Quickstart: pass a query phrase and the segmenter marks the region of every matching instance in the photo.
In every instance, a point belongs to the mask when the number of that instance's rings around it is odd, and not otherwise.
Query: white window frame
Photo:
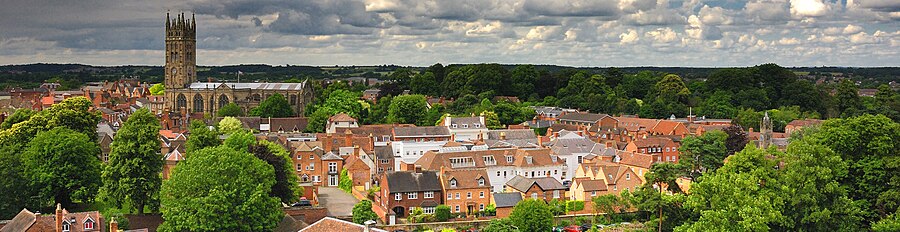
[[[627,173],[625,174],[626,180],[630,180],[630,173]]]
[[[451,179],[450,182],[450,187],[452,188],[456,188],[457,186],[457,181],[455,179]]]
[[[553,198],[556,199],[560,198],[559,190],[554,190],[553,194]]]
[[[394,199],[397,201],[403,200],[402,199],[402,193],[395,193],[395,195]]]
[[[418,197],[418,192],[409,192],[411,193],[407,193],[407,198],[410,199],[417,199]]]
[[[479,198],[484,198],[485,196],[484,192],[482,190],[479,195]]]
[[[538,199],[538,194],[536,193],[532,193],[531,195],[532,199]]]
[[[455,212],[460,212],[460,206],[459,205],[455,205]]]
[[[455,193],[455,199],[460,199],[460,193]]]
[[[485,179],[483,178],[479,178],[478,181],[479,186],[484,186],[485,184]]]
[[[473,194],[471,193],[473,192],[467,192],[467,199],[472,199]]]
[[[423,196],[425,199],[429,199],[434,198],[434,192],[432,191],[427,191],[429,192],[425,192],[424,191]]]
[[[435,208],[436,207],[423,207],[423,212],[426,214],[434,214]]]

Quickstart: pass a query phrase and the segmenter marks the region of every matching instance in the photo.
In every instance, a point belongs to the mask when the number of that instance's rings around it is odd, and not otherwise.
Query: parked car
[[[293,207],[307,207],[312,206],[311,202],[309,200],[301,199],[301,200],[291,205]]]
[[[581,232],[582,230],[581,226],[575,225],[572,225],[565,227],[564,230],[566,232]]]

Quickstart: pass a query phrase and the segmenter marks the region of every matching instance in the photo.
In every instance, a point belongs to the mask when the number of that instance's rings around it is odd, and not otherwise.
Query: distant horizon
[[[652,65],[630,66],[577,66],[554,64],[515,63],[480,62],[482,63],[440,63],[445,66],[453,65],[486,64],[486,63],[504,65],[523,65],[546,66],[552,66],[576,68],[702,68],[706,69],[727,68],[743,68],[756,66],[769,63],[763,63],[751,65],[737,66],[656,66]],[[320,65],[298,64],[277,64],[255,63],[245,63],[241,64],[235,64],[213,65],[198,64],[197,67],[217,67],[236,66],[265,65],[275,67],[294,66],[317,67],[369,67],[390,66],[407,67],[426,68],[437,63],[425,65],[410,65],[388,64],[364,65]],[[34,63],[10,64],[0,64],[0,66],[15,66],[38,65],[82,65],[96,67],[117,67],[138,66],[163,67],[163,64],[158,65],[152,64],[130,64],[108,65],[103,65],[80,63],[58,63],[36,62]],[[787,66],[776,63],[775,64],[787,68],[900,68],[900,65],[896,66],[831,66],[827,65],[823,66]]]

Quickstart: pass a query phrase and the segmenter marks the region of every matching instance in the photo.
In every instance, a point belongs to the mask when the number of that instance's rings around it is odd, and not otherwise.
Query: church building
[[[171,112],[178,112],[182,114],[195,114],[200,113],[213,115],[221,108],[231,102],[236,103],[246,113],[269,97],[277,93],[285,97],[297,115],[302,115],[306,105],[313,101],[313,88],[307,80],[301,83],[239,83],[217,82],[199,82],[196,73],[196,21],[194,17],[186,19],[183,13],[171,20],[167,13],[166,30],[165,97],[166,99],[165,108]]]

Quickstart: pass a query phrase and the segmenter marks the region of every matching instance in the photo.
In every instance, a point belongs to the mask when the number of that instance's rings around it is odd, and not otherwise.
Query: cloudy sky
[[[3,0],[0,9],[0,65],[42,62],[95,64],[100,65],[140,64],[161,65],[163,61],[165,13],[195,12],[198,23],[198,64],[217,65],[248,63],[319,65],[358,65],[391,64],[424,66],[436,63],[526,63],[580,66],[747,66],[771,62],[786,66],[900,66],[900,0],[491,0],[130,0]]]

